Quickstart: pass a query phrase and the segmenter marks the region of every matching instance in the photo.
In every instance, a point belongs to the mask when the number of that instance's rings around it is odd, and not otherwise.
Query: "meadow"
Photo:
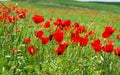
[[[120,24],[119,3],[116,4],[118,5],[113,4],[101,3],[83,3],[82,2],[80,7],[80,3],[79,2],[75,2],[75,3],[70,0],[69,0],[70,2],[55,0],[50,0],[59,3],[61,3],[61,6],[52,5],[45,5],[41,3],[44,0],[40,0],[41,2],[40,3],[35,1],[33,2],[26,1],[22,2],[13,1],[9,2],[1,2],[0,7],[0,75],[35,75],[33,74],[40,75],[120,75]],[[45,0],[46,2],[49,3],[49,0]],[[90,6],[93,5],[95,6]]]

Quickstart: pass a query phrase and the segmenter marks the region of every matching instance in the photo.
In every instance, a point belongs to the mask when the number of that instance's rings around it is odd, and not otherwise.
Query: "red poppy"
[[[85,26],[79,26],[76,31],[76,33],[82,33],[87,31]]]
[[[80,26],[79,23],[75,22],[73,26],[72,27],[73,30],[78,28]]]
[[[46,28],[50,27],[50,21],[46,21],[44,27]]]
[[[59,26],[61,22],[61,18],[57,18],[57,19],[54,23],[55,26]]]
[[[31,39],[30,38],[26,38],[24,41],[25,44],[29,44],[31,41]]]
[[[54,19],[51,18],[48,20],[52,21]]]
[[[60,25],[64,26],[62,27],[66,26],[70,26],[71,22],[71,20],[62,20],[60,23]]]
[[[102,34],[102,37],[105,38],[109,38],[112,34],[113,32],[114,34],[115,28],[110,27],[112,26],[107,26],[106,25],[105,30]]]
[[[68,47],[69,43],[68,45],[68,42],[67,42],[63,40],[63,41],[58,44],[60,45],[64,45],[65,48]]]
[[[118,56],[120,56],[120,48],[116,48],[114,51],[114,54]]]
[[[80,46],[86,46],[88,42],[88,37],[81,37],[80,36],[79,41]]]
[[[96,40],[94,40],[91,44],[93,49],[97,52],[101,52],[102,47],[100,43],[100,40],[98,39]]]
[[[26,12],[22,12],[24,11],[18,13],[19,18],[23,19],[24,18],[26,17]]]
[[[67,42],[63,42],[61,43],[60,43],[56,51],[55,50],[55,54],[60,55],[62,55],[66,49],[68,45],[68,43]]]
[[[108,53],[112,52],[114,48],[114,45],[111,43],[108,44],[104,46],[103,45],[103,49],[102,47],[103,51],[104,51]]]
[[[56,41],[59,43],[63,40],[64,36],[64,33],[59,30],[57,31],[55,31],[54,35],[53,33],[53,37],[55,40]]]
[[[29,54],[32,56],[36,54],[38,49],[39,48],[37,48],[33,46],[29,46],[28,49]]]
[[[120,40],[120,34],[117,34],[116,37],[116,39]]]
[[[7,17],[9,22],[12,23],[13,23],[17,22],[18,18],[17,16],[9,16]]]
[[[43,37],[41,38],[40,38],[42,42],[42,44],[47,44],[49,41],[49,37]]]
[[[76,28],[80,26],[80,24],[76,22],[75,22],[73,26],[74,27]]]
[[[32,20],[35,21],[33,22],[37,24],[43,22],[44,21],[44,17],[39,15],[36,15],[32,17]]]
[[[79,34],[71,33],[70,37],[72,44],[77,44],[78,43],[80,38]]]
[[[91,35],[97,33],[93,30],[90,31],[85,34],[86,36],[87,37]]]
[[[37,31],[35,33],[36,38],[41,38],[43,36],[44,32],[41,30]]]

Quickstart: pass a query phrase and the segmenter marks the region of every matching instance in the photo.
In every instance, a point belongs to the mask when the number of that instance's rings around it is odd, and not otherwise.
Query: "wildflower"
[[[26,17],[26,12],[19,12],[18,14],[19,18],[21,18],[22,19]]]
[[[57,19],[54,23],[55,26],[59,26],[61,22],[61,18],[57,18]]]
[[[86,36],[87,37],[91,35],[97,33],[93,30],[90,31],[85,34]]]
[[[43,22],[44,21],[44,17],[39,15],[36,15],[32,17],[32,20],[35,21],[33,22],[37,24]]]
[[[63,42],[60,43],[56,51],[55,50],[55,54],[60,55],[62,55],[66,49],[68,45],[68,43],[63,41]]]
[[[72,27],[73,30],[78,28],[80,26],[79,23],[75,22],[73,26]]]
[[[42,42],[42,44],[47,44],[49,41],[49,37],[43,37],[41,38],[40,38]]]
[[[60,22],[60,26],[61,25],[63,26],[61,27],[70,26],[71,22],[71,20],[63,20]]]
[[[54,35],[53,33],[53,37],[55,40],[56,41],[59,43],[63,40],[64,36],[64,33],[59,30],[57,31],[55,31]]]
[[[114,54],[118,56],[120,56],[120,48],[116,48],[114,51]]]
[[[44,28],[45,27],[46,28],[50,27],[50,21],[49,21],[45,22]]]
[[[108,44],[104,46],[103,45],[103,49],[102,47],[103,51],[104,51],[108,53],[112,52],[114,48],[114,45],[111,43]]]
[[[79,41],[80,46],[86,46],[88,42],[88,37],[81,37],[80,36]]]
[[[86,27],[84,26],[79,26],[76,31],[76,33],[81,33],[86,32]]]
[[[115,30],[115,29],[110,26],[106,26],[105,29],[106,30],[102,33],[102,37],[105,38],[109,38]]]
[[[35,33],[36,38],[41,38],[43,36],[44,32],[41,30],[37,31]]]
[[[78,43],[80,38],[79,34],[71,33],[70,37],[72,44],[77,44]]]
[[[18,18],[17,16],[7,16],[8,20],[10,23],[14,23],[17,22]]]
[[[52,21],[54,19],[51,18],[48,20]]]
[[[102,47],[100,43],[100,40],[98,39],[96,40],[94,40],[91,44],[93,49],[97,52],[101,52]]]
[[[37,48],[33,46],[29,46],[28,49],[29,54],[32,56],[34,56],[37,52],[38,48]]]
[[[117,34],[116,37],[116,39],[120,40],[120,34]]]
[[[24,41],[24,44],[28,44],[32,41],[31,40],[30,38],[26,38]]]

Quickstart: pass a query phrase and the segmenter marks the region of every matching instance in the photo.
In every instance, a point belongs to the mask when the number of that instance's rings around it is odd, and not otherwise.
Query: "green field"
[[[120,3],[118,2],[105,2],[107,3],[103,2],[80,2],[72,0],[30,0],[27,2],[33,2],[39,4],[41,4],[41,2],[48,3],[61,4],[62,5],[69,6],[73,6],[87,8],[98,10],[110,11],[111,12],[120,13],[119,9],[120,11]],[[25,0],[21,0],[19,1],[23,1]]]
[[[0,40],[0,75],[35,75],[33,74],[40,75],[120,75],[120,42],[120,36],[117,39],[117,35],[120,35],[120,15],[119,13],[120,5],[119,3],[99,3],[93,2],[95,3],[74,2],[71,0],[44,0],[34,0],[24,1],[20,1],[2,2],[0,7]],[[36,35],[36,31],[41,30],[44,32],[44,37],[46,37],[50,35],[54,35],[54,34],[58,28],[58,31],[60,27],[59,25],[62,25],[62,23],[58,25],[58,26],[55,26],[54,23],[60,17],[63,21],[70,20],[71,22],[70,26],[67,26],[68,30],[61,29],[60,31],[64,33],[64,39],[61,43],[56,42],[55,38],[53,37],[47,44],[43,44],[41,40],[41,38],[38,38],[34,35]],[[71,33],[75,33],[76,31],[72,29],[72,26],[77,22],[80,26],[84,26],[86,28],[85,31],[79,33],[80,36],[83,37],[90,31],[96,32],[87,37],[89,40],[86,46],[81,46],[80,42],[76,44],[72,44],[70,37]],[[92,48],[91,44],[95,39],[100,39],[102,47],[101,53],[96,51]],[[18,16],[18,12],[17,14],[16,11],[27,11],[26,13],[26,17],[22,19],[18,18],[17,22],[11,22],[15,20],[14,18],[8,20],[8,16]],[[110,26],[114,29],[114,33],[110,32],[111,36],[108,38],[101,37],[105,29],[106,26]],[[66,49],[63,54],[57,54],[56,51],[57,47],[66,41],[68,43],[68,47],[66,47]],[[44,21],[40,23],[36,24],[33,20],[33,15],[41,15],[44,19]],[[33,48],[31,52],[32,53],[34,49],[37,49],[37,52],[35,52],[35,55],[31,55],[29,49],[28,51],[29,46],[33,46],[37,48]],[[5,12],[10,12],[4,10],[11,9],[10,13],[7,16],[7,18],[3,18],[4,11]],[[114,43],[114,49],[110,48],[105,48],[105,46],[109,43],[113,45]],[[51,22],[50,23],[50,27],[49,28],[45,28],[44,26],[47,21]],[[25,44],[25,39],[30,37],[31,41],[29,44]],[[112,52],[109,51],[107,52],[102,49],[112,49]],[[17,6],[15,9],[14,7],[17,2]],[[116,49],[118,51],[116,55],[115,54]],[[50,5],[50,2],[54,3],[52,4],[54,5]],[[1,6],[5,6],[5,8],[1,7]],[[59,6],[56,4],[60,4]],[[43,4],[46,3],[48,4]],[[64,24],[63,27],[64,29]]]

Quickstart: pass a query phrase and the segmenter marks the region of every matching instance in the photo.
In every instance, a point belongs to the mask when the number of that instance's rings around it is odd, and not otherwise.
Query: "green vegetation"
[[[40,75],[120,75],[120,58],[119,56],[114,54],[114,51],[109,53],[108,51],[108,53],[102,50],[100,53],[95,51],[91,46],[91,42],[99,38],[101,40],[101,44],[104,46],[113,40],[115,49],[120,47],[120,39],[116,39],[116,35],[120,33],[120,20],[119,9],[118,11],[119,6],[114,5],[110,4],[92,3],[83,3],[73,2],[69,0],[70,2],[58,0],[38,0],[41,2],[38,2],[37,0],[33,2],[29,2],[30,0],[28,2],[22,1],[24,2],[14,2],[16,1],[8,2],[4,2],[4,3],[7,7],[12,9],[13,8],[7,5],[14,5],[18,4],[17,9],[17,10],[21,11],[23,10],[27,10],[26,14],[27,14],[25,18],[21,19],[19,18],[17,22],[9,23],[7,18],[6,17],[4,21],[1,20],[1,14],[0,17],[0,75],[35,75],[33,74]],[[87,45],[84,47],[80,46],[80,44],[72,44],[70,40],[70,36],[71,32],[76,32],[72,29],[71,29],[67,31],[62,30],[65,34],[64,37],[64,41],[68,42],[68,46],[64,53],[60,55],[55,54],[56,48],[57,50],[58,44],[54,38],[46,44],[42,44],[40,38],[36,38],[35,33],[36,31],[40,30],[44,31],[44,37],[46,37],[49,35],[54,33],[56,28],[59,28],[59,26],[57,27],[53,24],[59,17],[63,20],[68,20],[72,21],[71,26],[76,22],[77,22],[81,25],[79,26],[84,26],[86,27],[86,31],[79,35],[81,36],[85,36],[85,32],[86,33],[92,30],[96,33],[89,36],[89,40]],[[105,39],[101,36],[105,29],[104,26],[111,26],[116,29],[115,31],[110,37]],[[62,5],[71,6],[71,5],[76,6],[80,6],[80,8],[70,8],[52,5],[45,5],[41,3],[43,1],[47,3],[48,1],[48,3],[52,1],[56,4],[59,3]],[[34,23],[33,19],[31,18],[36,14],[44,17],[44,22],[42,22],[38,24]],[[28,50],[29,45],[30,46],[32,45],[38,48],[38,50],[35,55],[31,55]],[[49,28],[44,28],[43,24],[44,25],[46,21],[50,21],[50,23],[51,23]],[[18,14],[13,10],[7,15],[12,16],[18,16]],[[24,42],[26,38],[30,38],[31,40],[32,41],[28,44],[24,44],[26,43]],[[6,11],[1,11],[1,13]],[[81,7],[85,7],[86,8],[81,8]],[[88,8],[92,8],[93,9],[88,9]],[[101,10],[105,10],[106,11],[101,11]],[[50,18],[52,18],[51,22]],[[113,9],[108,9],[111,8]],[[95,9],[97,10],[92,10]],[[113,13],[116,12],[118,13]],[[18,29],[20,30],[15,30]]]
[[[67,6],[73,6],[80,7],[93,9],[98,10],[110,11],[111,12],[120,13],[119,9],[120,11],[120,3],[111,3],[107,2],[109,3],[99,2],[81,2],[70,0],[30,0],[27,2],[36,2],[38,4],[43,4],[41,2],[49,3],[58,4],[64,5]],[[23,0],[22,0],[20,1],[25,1]]]

